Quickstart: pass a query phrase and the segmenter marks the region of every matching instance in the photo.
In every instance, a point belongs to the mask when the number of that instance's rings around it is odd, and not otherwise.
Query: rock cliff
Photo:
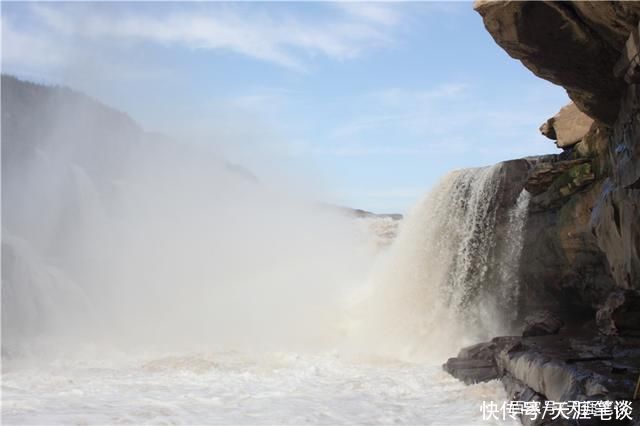
[[[541,126],[540,131],[564,150],[561,154],[530,158],[523,187],[532,195],[520,266],[521,290],[519,309],[521,324],[526,316],[543,308],[565,325],[559,335],[501,338],[474,348],[467,348],[444,366],[446,370],[470,383],[501,376],[512,398],[529,400],[608,399],[632,399],[640,368],[640,219],[640,34],[640,2],[547,2],[477,1],[475,7],[496,43],[536,75],[565,88],[572,101]],[[480,365],[480,369],[467,368],[474,363]]]
[[[519,60],[536,75],[564,87],[579,109],[596,119],[611,125],[617,120],[620,100],[626,90],[623,80],[615,77],[614,70],[632,30],[636,29],[640,15],[640,4],[636,2],[590,2],[570,1],[564,2],[542,1],[478,1],[474,7],[482,17],[486,28],[500,46],[512,57]]]
[[[490,34],[501,47],[537,75],[564,87],[574,102],[560,109],[559,113],[542,125],[540,130],[564,150],[562,154],[535,159],[524,187],[532,194],[532,208],[525,256],[538,265],[524,267],[523,273],[538,287],[542,281],[545,291],[555,295],[554,301],[564,296],[586,309],[597,309],[607,294],[618,289],[640,289],[640,95],[638,85],[634,83],[635,63],[638,53],[640,2],[544,2],[478,1],[475,6]]]

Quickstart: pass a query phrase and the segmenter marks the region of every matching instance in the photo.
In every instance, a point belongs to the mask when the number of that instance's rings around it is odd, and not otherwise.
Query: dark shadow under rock
[[[532,313],[525,318],[525,325],[523,331],[523,337],[547,335],[553,335],[558,333],[564,324],[562,320],[555,314],[547,310],[543,310]]]

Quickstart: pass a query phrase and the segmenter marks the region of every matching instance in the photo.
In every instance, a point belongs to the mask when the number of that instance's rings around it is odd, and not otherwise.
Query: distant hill
[[[103,170],[107,168],[117,169],[130,146],[139,142],[143,137],[144,133],[138,124],[126,114],[111,108],[83,94],[64,87],[47,86],[24,81],[11,76],[1,75],[2,93],[2,173],[3,181],[17,168],[22,168],[25,162],[39,150],[55,152],[64,146],[75,162],[86,165],[88,170]]]
[[[354,208],[343,206],[326,203],[320,203],[319,207],[331,210],[336,210],[340,211],[349,216],[360,218],[376,217],[379,218],[389,218],[395,220],[403,220],[403,214],[391,213],[375,213],[361,209]]]
[[[67,87],[44,85],[21,80],[10,75],[1,75],[2,99],[2,183],[4,191],[11,182],[18,184],[23,177],[21,171],[40,153],[45,152],[49,156],[59,155],[84,168],[98,185],[106,177],[114,181],[129,164],[130,152],[144,144],[152,143],[156,146],[175,144],[170,138],[162,134],[147,132],[127,114],[112,108],[91,97]],[[220,158],[211,157],[203,160],[220,163],[228,172],[248,181],[258,183],[259,179],[248,169]],[[378,214],[348,207],[323,204],[323,206],[341,210],[354,217],[386,217],[396,220],[402,219],[402,214]]]
[[[10,75],[1,75],[2,93],[2,178],[7,178],[17,169],[22,169],[27,161],[39,151],[53,153],[65,150],[64,154],[93,174],[98,182],[100,176],[116,177],[127,163],[128,155],[134,147],[144,143],[165,144],[175,143],[169,138],[162,134],[146,132],[127,114],[112,108],[91,97],[67,87],[43,85],[21,80]],[[248,180],[257,182],[257,177],[249,170],[220,158],[212,158],[209,160],[222,162],[222,166],[231,173]]]

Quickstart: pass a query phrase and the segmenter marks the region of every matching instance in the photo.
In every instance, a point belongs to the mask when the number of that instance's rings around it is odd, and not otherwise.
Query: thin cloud
[[[381,3],[371,2],[367,3],[355,2],[342,2],[336,4],[336,6],[352,16],[387,26],[393,26],[398,24],[401,19],[398,9],[387,3]]]
[[[454,98],[460,98],[468,88],[467,84],[451,82],[442,84],[429,89],[419,90],[410,90],[403,88],[392,88],[374,92],[366,95],[372,100],[381,104],[386,107],[405,106],[422,106],[430,102],[450,100]]]
[[[405,142],[397,144],[392,144],[366,143],[361,141],[355,142],[349,142],[337,146],[315,151],[318,155],[329,155],[337,157],[357,157],[378,156],[393,157],[391,156],[429,157],[441,154],[452,154],[468,152],[472,147],[470,143],[465,141],[458,137],[452,136],[445,139],[433,139],[423,143]]]
[[[54,49],[51,42],[42,34],[25,32],[18,29],[10,20],[3,16],[1,20],[2,24],[2,61],[3,67],[7,64],[21,66],[25,65],[29,66],[48,67],[61,65],[62,60],[65,55],[61,51],[63,48]]]
[[[420,90],[410,90],[402,88],[391,88],[364,94],[358,102],[364,105],[368,105],[370,111],[366,114],[359,115],[334,130],[331,135],[332,139],[351,137],[362,133],[380,128],[401,127],[411,130],[423,125],[425,118],[432,115],[439,107],[455,100],[463,100],[469,86],[461,83],[445,83],[431,88]]]
[[[410,139],[417,137],[425,141],[423,146],[429,149],[434,149],[434,141],[451,139],[464,133],[470,139],[475,139],[481,134],[520,137],[523,132],[535,132],[541,122],[553,113],[549,109],[549,101],[545,98],[523,98],[521,103],[504,105],[489,101],[466,84],[452,82],[421,90],[410,90],[403,88],[393,88],[361,95],[356,102],[367,107],[361,108],[357,114],[334,128],[330,135],[331,140],[349,142],[355,139],[363,139],[384,131],[395,138]],[[543,86],[542,91],[549,93],[548,88]]]
[[[201,8],[189,7],[178,11],[167,8],[153,14],[134,9],[95,7],[84,5],[50,5],[36,4],[26,9],[35,24],[28,28],[21,28],[3,18],[3,37],[9,37],[4,46],[13,45],[15,51],[21,51],[22,59],[12,53],[6,61],[30,61],[35,65],[42,62],[38,54],[46,51],[50,57],[60,50],[64,37],[85,41],[87,45],[100,40],[112,40],[130,43],[144,42],[204,51],[226,50],[295,70],[306,70],[311,57],[321,56],[334,60],[345,60],[359,56],[363,51],[387,45],[394,41],[393,30],[402,23],[398,10],[387,5],[353,4],[336,8],[325,6],[326,11],[318,18],[278,8],[267,11],[236,5],[209,4]],[[22,48],[34,45],[39,48],[34,50]]]

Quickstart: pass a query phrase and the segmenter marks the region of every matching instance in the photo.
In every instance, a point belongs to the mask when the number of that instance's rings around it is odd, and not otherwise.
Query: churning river
[[[223,352],[165,356],[113,357],[108,360],[69,361],[60,359],[45,366],[19,368],[6,373],[3,379],[3,424],[54,424],[222,424],[227,425],[376,424],[448,424],[452,425],[497,424],[482,419],[480,408],[482,401],[500,401],[505,399],[501,384],[496,382],[466,386],[444,373],[438,365],[408,363],[381,359],[346,359],[338,354],[254,353]]]
[[[3,132],[16,136],[12,146],[27,147],[3,163],[2,250],[2,418],[3,424],[393,424],[485,424],[480,409],[482,401],[501,401],[505,396],[498,382],[466,386],[444,373],[440,366],[463,346],[509,331],[510,313],[500,309],[518,295],[515,279],[528,200],[524,195],[501,211],[502,166],[455,171],[444,177],[400,223],[388,217],[357,218],[339,208],[318,203],[322,196],[290,179],[257,177],[230,165],[206,147],[179,143],[139,131],[129,123],[120,134],[112,126],[125,118],[72,93],[17,83],[15,101],[32,99],[29,94],[52,91],[54,103],[35,102],[49,125],[44,130],[20,124],[20,114],[3,116]],[[103,145],[92,143],[96,135],[104,135]]]
[[[242,316],[269,317],[268,325],[238,320],[237,313],[226,311],[211,328],[212,337],[221,336],[219,344],[195,346],[186,351],[172,351],[172,343],[135,345],[103,335],[104,340],[86,339],[94,343],[77,344],[86,331],[82,326],[77,334],[60,334],[40,324],[10,333],[3,364],[2,415],[3,424],[296,424],[449,424],[454,425],[495,424],[482,418],[481,401],[503,401],[506,395],[498,382],[466,386],[442,371],[440,365],[461,346],[495,330],[496,313],[487,308],[491,304],[461,305],[470,289],[483,284],[476,271],[490,260],[479,258],[474,252],[491,250],[493,221],[491,200],[500,168],[464,170],[447,176],[403,222],[396,238],[398,223],[388,218],[350,219],[363,237],[358,241],[367,256],[376,258],[365,285],[354,285],[330,320],[323,317],[323,333],[304,314],[298,317],[306,326],[299,334],[277,333],[272,328],[297,329],[291,326],[299,312],[291,311],[276,321],[272,309],[261,313],[259,301],[252,301],[253,308],[242,307]],[[68,317],[59,307],[79,310],[73,303],[96,303],[72,291],[65,301],[58,299],[72,284],[17,241],[6,240],[12,262],[5,285],[21,279],[22,289],[7,287],[7,297],[18,298],[7,314],[24,315],[32,322],[37,313],[62,322],[65,329],[76,316]],[[519,202],[512,213],[512,246],[517,246],[517,232],[526,202]],[[161,336],[166,325],[160,315],[157,330],[142,317],[142,333]],[[475,334],[464,331],[466,320],[458,314],[463,308],[475,323]],[[287,295],[286,303],[312,305],[306,298]],[[233,304],[239,301],[223,292],[218,295]],[[248,339],[229,339],[237,330]],[[182,323],[186,340],[192,341],[186,323]],[[145,340],[145,336],[135,332],[131,341]],[[175,329],[165,335],[176,341]],[[320,304],[327,302],[316,294]],[[294,351],[290,341],[298,342]]]

